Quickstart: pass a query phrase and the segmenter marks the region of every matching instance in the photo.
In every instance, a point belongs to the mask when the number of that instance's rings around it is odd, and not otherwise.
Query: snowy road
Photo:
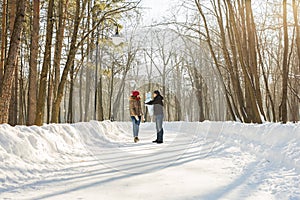
[[[283,147],[267,135],[276,128],[266,126],[255,128],[223,123],[211,123],[207,122],[200,126],[194,123],[169,123],[165,125],[165,143],[160,145],[150,143],[154,137],[153,132],[154,128],[153,124],[143,124],[140,131],[140,142],[136,144],[132,143],[130,123],[120,123],[116,126],[109,123],[103,125],[95,122],[85,124],[81,123],[72,125],[72,127],[50,127],[51,131],[68,132],[76,130],[83,147],[78,151],[63,153],[63,157],[55,161],[40,163],[26,162],[30,165],[37,165],[21,169],[10,169],[11,177],[15,177],[15,180],[6,180],[0,190],[0,199],[103,199],[107,200],[114,199],[131,200],[139,199],[164,200],[201,199],[205,200],[224,199],[277,199],[300,200],[300,180],[299,154],[299,143],[296,139],[299,134],[299,125],[290,127],[288,131],[294,133],[295,140],[289,140],[287,147]],[[237,134],[246,131],[248,138]],[[277,153],[285,149],[284,155]],[[67,136],[63,134],[63,139]]]

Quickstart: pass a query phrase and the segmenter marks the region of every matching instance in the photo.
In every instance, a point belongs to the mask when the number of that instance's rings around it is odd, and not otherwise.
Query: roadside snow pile
[[[0,125],[0,193],[14,190],[26,183],[28,185],[36,185],[47,176],[51,176],[55,173],[60,174],[72,173],[71,169],[77,170],[76,166],[81,166],[85,164],[84,160],[90,159],[91,161],[95,160],[91,149],[96,146],[113,149],[123,145],[132,144],[132,128],[130,122],[112,122],[106,121],[102,122],[92,121],[91,122],[71,124],[55,124],[45,125],[41,127],[33,126],[29,127],[21,126],[12,127],[8,125]],[[247,153],[253,155],[258,159],[264,160],[273,164],[280,168],[295,169],[296,173],[300,171],[300,124],[287,124],[267,123],[259,125],[255,124],[245,124],[233,122],[214,122],[206,121],[201,123],[197,122],[168,122],[164,123],[166,143],[171,143],[171,136],[175,140],[177,135],[181,135],[180,139],[190,137],[193,144],[206,144],[205,146],[212,149],[224,145],[227,147],[232,147],[232,152],[227,149],[226,154],[234,153],[234,148],[238,148]],[[155,136],[155,124],[151,123],[142,123],[141,128],[140,135],[145,142],[151,143],[151,139]],[[139,152],[148,152],[148,149],[143,149],[143,143],[127,147],[128,151],[132,151],[132,148],[137,148]],[[168,132],[174,132],[174,134],[168,136]],[[221,156],[215,155],[212,153],[208,156]],[[204,146],[198,145],[201,149]],[[144,132],[148,130],[148,135]],[[160,146],[162,149],[166,146]],[[103,156],[101,153],[97,156]],[[115,154],[106,154],[113,156]]]
[[[46,125],[42,127],[35,127],[37,126],[28,127],[22,126],[12,127],[8,125],[0,125],[0,159],[1,163],[0,170],[0,192],[2,188],[17,187],[19,183],[28,178],[37,176],[45,171],[51,165],[53,169],[59,168],[66,162],[73,160],[72,158],[83,154],[87,154],[81,141],[79,136],[74,128],[69,125]]]
[[[92,121],[88,123],[66,124],[55,124],[45,125],[41,127],[33,126],[29,127],[21,126],[12,127],[6,124],[0,126],[0,191],[8,187],[16,187],[21,182],[31,177],[35,178],[46,171],[64,168],[70,163],[80,162],[83,157],[92,156],[85,146],[91,144],[90,141],[97,142],[97,145],[126,139],[125,135],[123,133],[125,132],[118,123]],[[120,123],[123,128],[129,127],[128,123]]]
[[[206,138],[230,146],[234,146],[238,145],[242,150],[248,152],[264,159],[291,167],[300,170],[300,123],[295,124],[293,123],[284,124],[276,123],[252,124],[246,124],[235,122],[214,122],[206,121],[201,123],[191,122],[190,123],[186,122],[185,123],[179,122],[165,123],[165,129],[194,135],[194,140]]]

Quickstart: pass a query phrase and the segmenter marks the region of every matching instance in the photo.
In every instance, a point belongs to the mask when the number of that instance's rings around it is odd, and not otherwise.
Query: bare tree
[[[296,38],[297,56],[296,63],[294,68],[295,74],[300,74],[300,28],[298,16],[299,6],[299,1],[297,4],[295,0],[293,0],[292,2],[294,21],[294,26],[296,30]],[[295,80],[293,86],[294,84],[294,88],[291,88],[293,96],[292,99],[291,113],[292,117],[291,117],[294,122],[299,121],[300,118],[299,109],[300,96],[297,95],[300,93],[300,83],[299,78],[295,77],[294,78]]]
[[[0,67],[0,83],[2,82],[4,73],[4,67],[6,51],[6,42],[7,30],[6,26],[7,24],[6,20],[7,8],[7,0],[3,0],[2,11],[2,23],[1,40],[1,50]]]
[[[33,125],[35,122],[36,111],[37,99],[37,66],[39,39],[39,30],[40,24],[39,26],[40,12],[40,0],[35,0],[33,1],[32,24],[31,32],[30,59],[29,78],[28,99],[28,103],[27,120],[26,124],[29,125]]]
[[[0,110],[1,114],[0,117],[0,124],[3,123],[8,123],[9,105],[11,98],[12,93],[11,95],[12,84],[14,79],[13,77],[17,67],[17,61],[20,43],[20,38],[23,27],[25,12],[26,7],[25,0],[19,0],[17,4],[17,8],[16,17],[14,21],[14,24],[8,54],[5,70],[4,76],[2,81],[0,84],[1,88],[0,89]]]
[[[37,125],[42,125],[44,120],[45,104],[46,99],[47,83],[47,78],[50,66],[51,56],[51,49],[52,41],[53,29],[54,19],[53,21],[54,4],[54,0],[49,0],[48,10],[47,17],[47,26],[46,39],[45,50],[42,69],[41,74],[39,80],[39,86],[38,97],[36,114],[35,123]]]
[[[288,75],[289,71],[288,60],[288,55],[289,43],[288,38],[287,11],[287,0],[283,0],[283,19],[284,39],[284,50],[283,54],[282,71],[283,75],[282,86],[282,98],[281,103],[279,109],[279,117],[282,122],[286,123],[287,121],[287,101],[288,95],[287,97],[288,81]]]

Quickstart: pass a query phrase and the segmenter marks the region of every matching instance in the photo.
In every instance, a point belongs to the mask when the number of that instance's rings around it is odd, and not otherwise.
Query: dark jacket
[[[154,115],[162,115],[163,113],[163,105],[164,107],[163,101],[163,97],[161,95],[157,95],[154,99],[146,103],[148,105],[154,105]]]
[[[137,97],[131,96],[129,100],[129,104],[130,116],[139,116],[143,115],[141,105],[140,99]]]

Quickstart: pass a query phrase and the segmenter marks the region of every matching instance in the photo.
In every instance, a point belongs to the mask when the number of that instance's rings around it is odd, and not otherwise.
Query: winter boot
[[[163,143],[163,130],[162,128],[160,132],[159,130],[158,137],[157,143],[159,144]]]
[[[157,135],[157,139],[151,142],[156,143],[158,142],[159,134],[158,132]]]
[[[139,138],[138,137],[134,137],[134,141],[136,144],[139,140]]]

